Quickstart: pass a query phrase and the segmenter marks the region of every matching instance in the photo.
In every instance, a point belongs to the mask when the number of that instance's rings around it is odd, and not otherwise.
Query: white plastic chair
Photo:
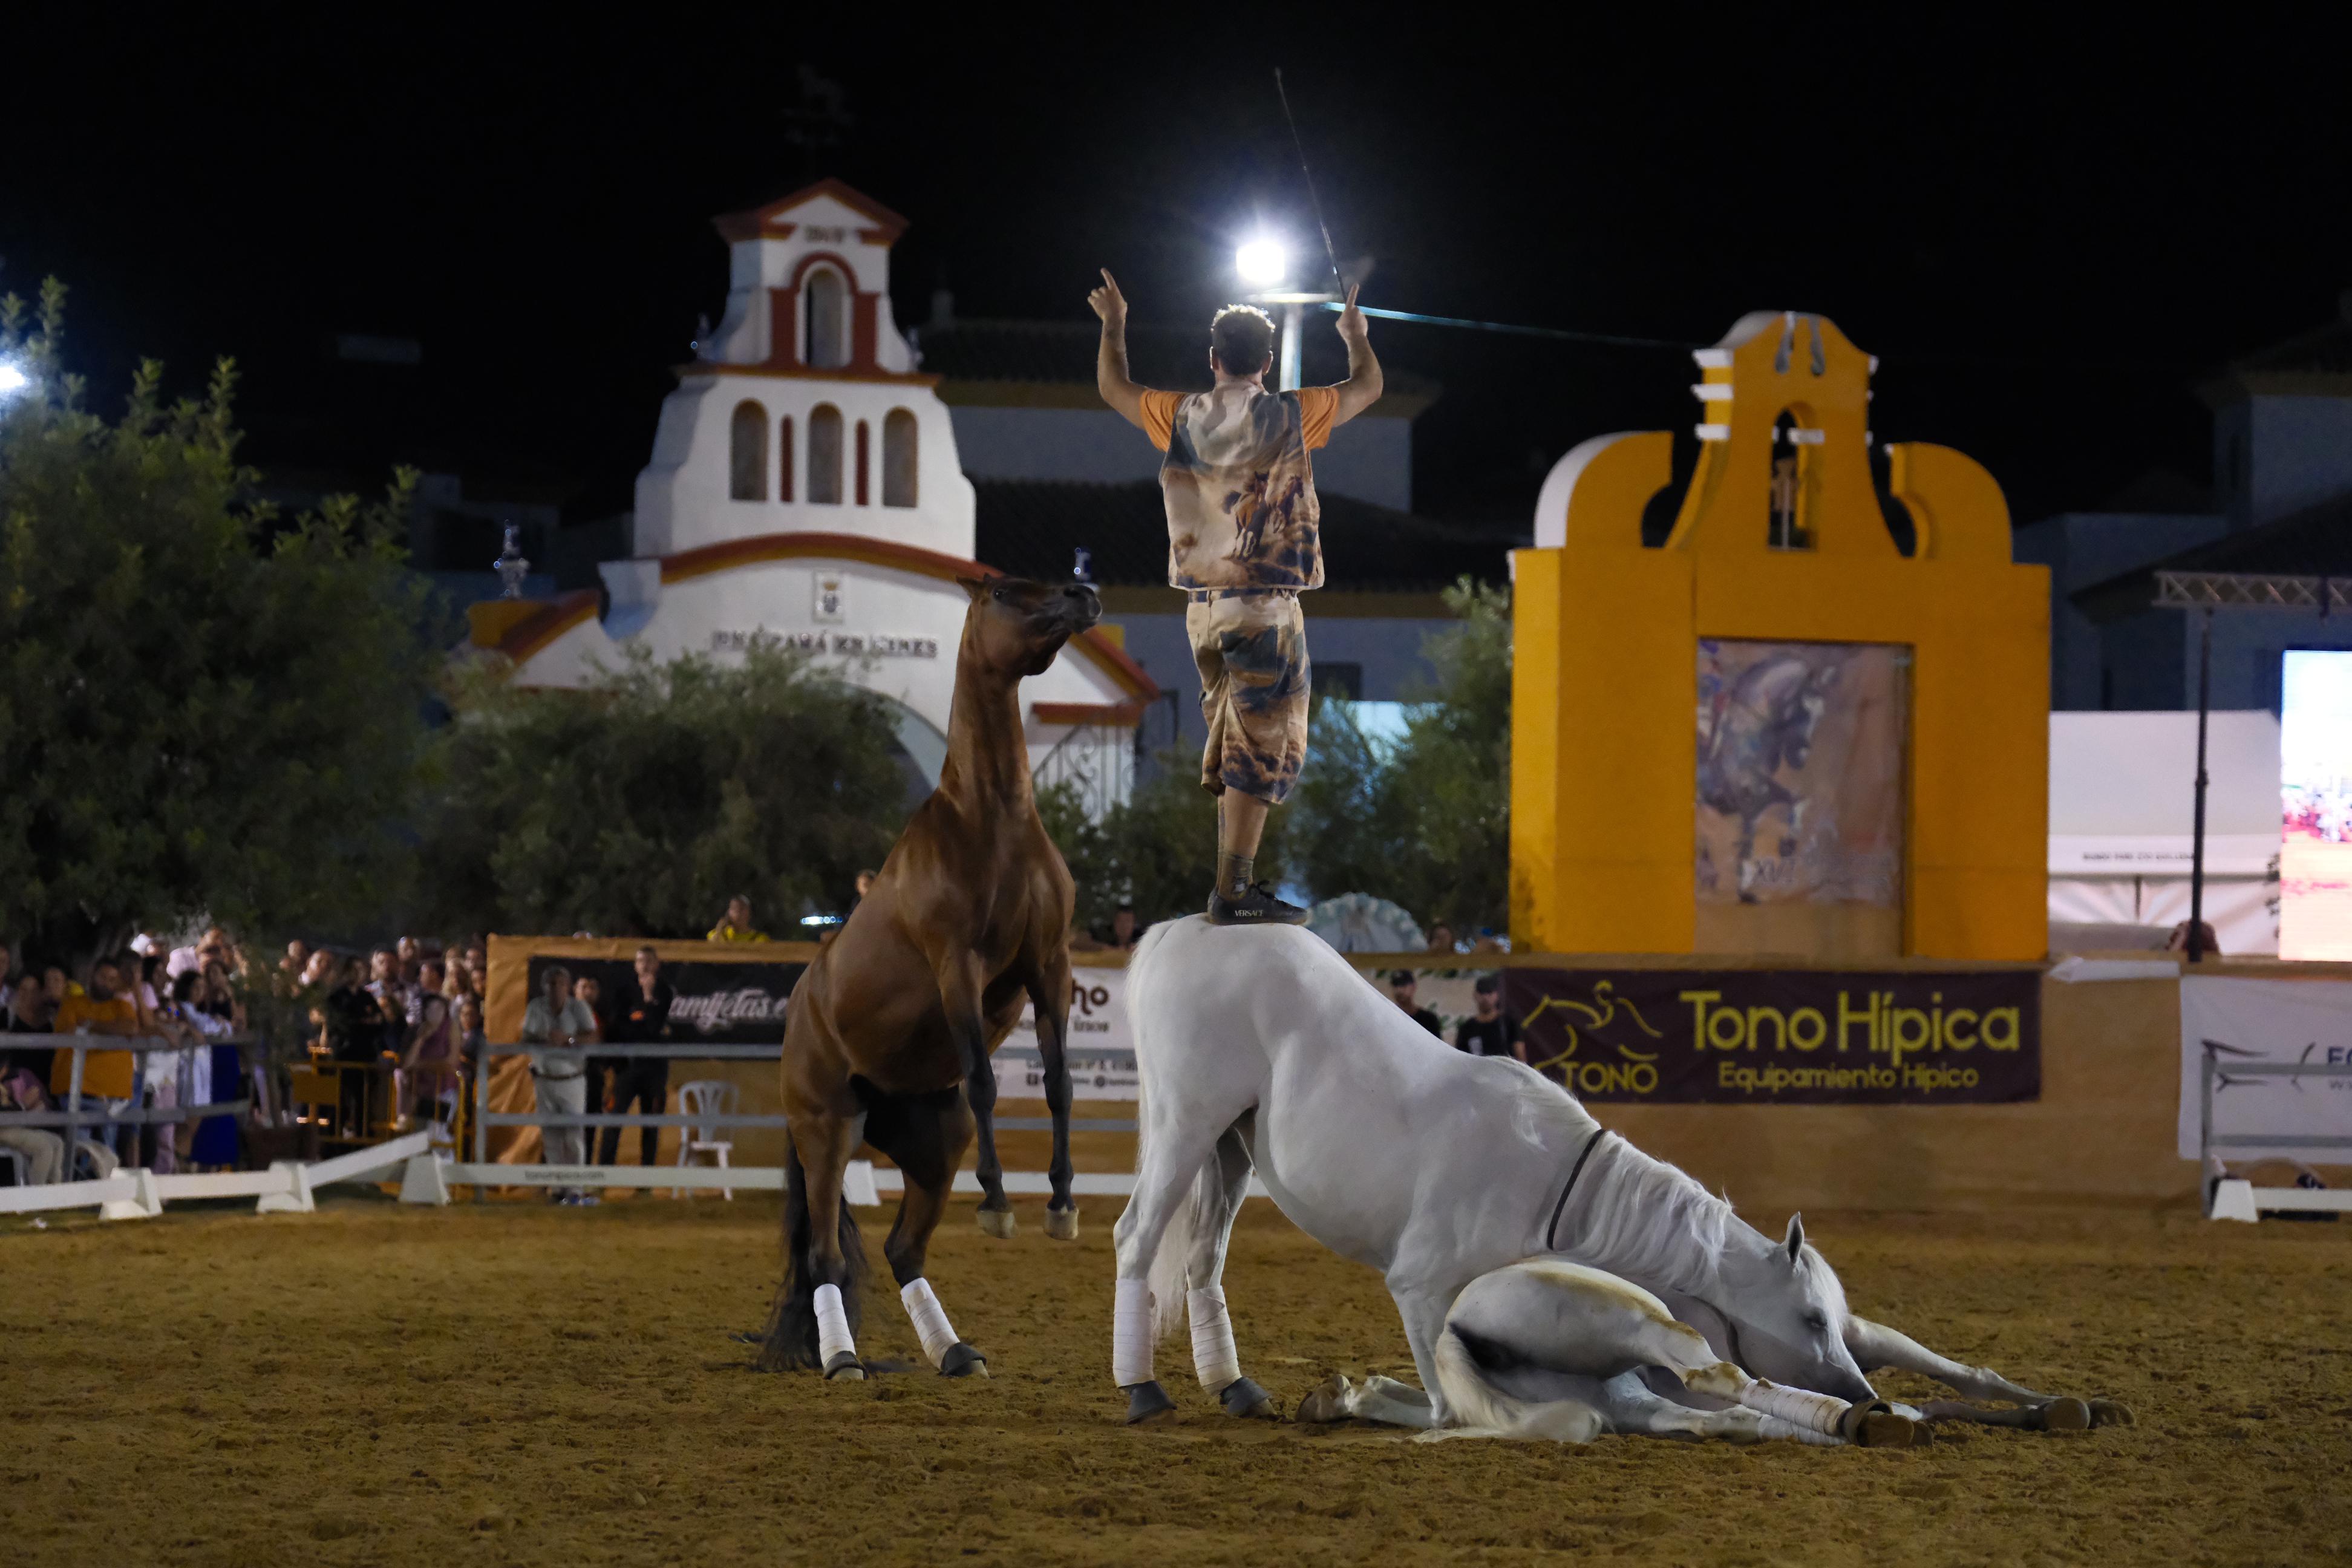
[[[688,1117],[733,1115],[740,1101],[738,1086],[723,1080],[691,1080],[681,1085],[678,1090],[679,1114]],[[681,1169],[690,1166],[696,1154],[711,1154],[718,1168],[729,1168],[732,1128],[690,1122],[681,1130],[677,1163]],[[721,1184],[722,1196],[731,1202],[732,1186]],[[672,1197],[683,1196],[684,1189],[673,1187]]]

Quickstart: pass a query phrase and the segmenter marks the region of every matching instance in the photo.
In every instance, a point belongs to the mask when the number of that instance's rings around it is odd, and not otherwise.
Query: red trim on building
[[[718,216],[712,221],[721,236],[730,241],[755,238],[780,238],[788,237],[797,226],[782,220],[783,215],[796,206],[829,195],[868,219],[874,226],[858,231],[862,241],[888,246],[907,229],[909,221],[872,198],[836,179],[827,177],[756,207]]]
[[[1146,703],[1097,704],[1057,702],[1040,702],[1032,704],[1032,716],[1041,724],[1132,729],[1140,721],[1146,708]]]
[[[975,562],[897,542],[827,532],[793,532],[730,541],[663,557],[661,576],[665,584],[767,562],[813,557],[855,561],[944,580],[1002,577],[1002,572]],[[520,664],[564,633],[595,616],[600,594],[592,589],[575,591],[548,603],[498,640],[497,649]],[[1139,702],[1148,702],[1161,694],[1157,683],[1116,643],[1097,627],[1074,637],[1069,645],[1092,661]]]
[[[877,294],[854,291],[854,285],[851,299],[851,337],[850,358],[853,368],[877,369]]]
[[[600,599],[598,590],[583,588],[544,602],[536,612],[513,625],[499,640],[495,649],[520,664],[581,623],[595,617]]]

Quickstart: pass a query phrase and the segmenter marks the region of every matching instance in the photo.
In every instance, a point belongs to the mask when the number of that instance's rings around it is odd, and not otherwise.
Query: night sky
[[[966,47],[910,6],[887,32],[810,33],[803,7],[638,8],[624,27],[586,8],[505,22],[361,23],[295,7],[236,23],[83,6],[37,11],[11,25],[9,163],[0,181],[0,284],[26,294],[49,271],[72,284],[71,358],[112,405],[138,353],[163,356],[186,388],[217,353],[241,361],[251,460],[376,476],[398,458],[561,499],[575,521],[625,508],[674,365],[725,294],[724,251],[708,219],[834,173],[912,219],[893,266],[899,323],[919,324],[944,281],[961,316],[1081,319],[1096,266],[1118,272],[1141,321],[1201,321],[1230,293],[1232,244],[1264,220],[1315,243],[1271,68],[1283,64],[1339,254],[1375,258],[1368,304],[1584,331],[1708,343],[1749,308],[1818,310],[1881,356],[1877,434],[1956,445],[1992,468],[2020,519],[2103,504],[2154,469],[2202,486],[2210,466],[2199,382],[2232,355],[2322,324],[2352,279],[2345,36],[2295,13],[2209,13],[2196,36],[2132,13],[2021,28],[1979,12],[1937,33],[1780,5],[1743,26],[1672,6],[1650,33],[1475,23],[1448,37],[1327,9],[1297,14],[1297,29],[1212,26],[1209,12],[1107,23],[1077,12],[1021,24],[1022,48]],[[1524,521],[1543,467],[1591,434],[1696,424],[1686,355],[1374,323],[1383,357],[1447,388],[1416,429],[1416,510],[1443,520]],[[337,363],[326,347],[338,331],[415,337],[425,357],[415,372]],[[850,123],[826,127],[832,83]]]

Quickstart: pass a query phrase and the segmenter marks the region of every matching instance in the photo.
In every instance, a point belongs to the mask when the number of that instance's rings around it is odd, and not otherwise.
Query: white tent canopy
[[[2193,836],[2197,717],[2194,712],[2053,711],[2050,731],[2049,909],[2053,923],[2168,927],[2188,917]],[[2205,911],[2224,952],[2276,952],[2276,864],[2281,835],[2279,720],[2267,710],[2209,715]]]

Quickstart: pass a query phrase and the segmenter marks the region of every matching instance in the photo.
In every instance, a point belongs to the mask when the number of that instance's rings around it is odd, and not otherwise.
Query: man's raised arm
[[[1103,323],[1097,359],[1097,387],[1107,405],[1139,428],[1145,427],[1140,404],[1144,390],[1130,379],[1124,334],[1128,306],[1115,280],[1106,268],[1102,270],[1103,285],[1091,292],[1087,300]]]
[[[1349,378],[1335,386],[1339,400],[1333,419],[1334,426],[1345,423],[1377,402],[1384,391],[1381,369],[1370,345],[1366,320],[1356,303],[1360,285],[1350,285],[1337,326],[1348,352]]]

